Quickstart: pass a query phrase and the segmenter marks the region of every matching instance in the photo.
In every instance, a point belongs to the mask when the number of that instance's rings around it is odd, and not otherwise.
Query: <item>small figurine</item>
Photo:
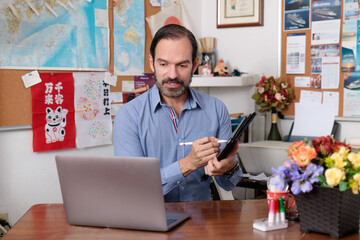
[[[240,76],[241,75],[240,72],[236,69],[234,69],[232,75],[233,76]]]
[[[215,67],[214,72],[214,76],[229,76],[229,74],[227,70],[227,68],[222,58],[221,57]]]

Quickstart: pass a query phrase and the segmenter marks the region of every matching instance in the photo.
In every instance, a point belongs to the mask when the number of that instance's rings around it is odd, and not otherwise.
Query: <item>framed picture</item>
[[[259,26],[263,26],[264,4],[264,0],[217,0],[217,28],[240,27]]]

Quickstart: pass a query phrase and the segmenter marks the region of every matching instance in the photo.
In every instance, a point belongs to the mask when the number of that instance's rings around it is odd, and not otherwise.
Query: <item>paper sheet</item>
[[[121,92],[110,92],[110,102],[113,103],[122,103],[123,101],[123,93]]]
[[[122,82],[122,91],[125,92],[134,92],[134,81],[130,81],[124,80]]]
[[[339,88],[339,77],[340,71],[339,73],[340,67],[340,57],[327,57],[322,59],[322,75],[321,88],[324,89],[335,89]]]
[[[300,76],[296,76],[295,79],[295,87],[310,87],[310,77]]]
[[[311,37],[311,45],[332,44],[339,43],[340,39],[341,17],[341,1],[333,1],[313,0],[312,9],[312,14]]]
[[[294,126],[292,131],[292,135],[297,136],[305,136],[318,137],[323,136],[330,135],[332,130],[335,118],[335,112],[333,107],[331,104],[309,103],[295,103],[295,117]]]
[[[286,49],[287,47],[286,64],[286,73],[289,74],[305,74],[305,57],[306,41],[306,37],[305,33],[300,33],[296,34],[288,34],[287,40],[287,44]]]
[[[301,90],[300,97],[300,102],[303,103],[316,103],[321,104],[322,102],[322,92],[314,91]]]
[[[344,89],[343,100],[343,116],[358,117],[360,116],[360,90],[359,92],[360,86],[360,72],[353,72],[349,73],[345,73],[344,76],[344,86],[343,91]]]
[[[26,88],[28,88],[41,82],[41,79],[39,75],[38,71],[34,70],[36,71],[33,71],[22,76],[22,79]]]
[[[323,93],[323,103],[326,104],[330,104],[334,109],[336,116],[340,115],[339,114],[339,92],[325,91]]]

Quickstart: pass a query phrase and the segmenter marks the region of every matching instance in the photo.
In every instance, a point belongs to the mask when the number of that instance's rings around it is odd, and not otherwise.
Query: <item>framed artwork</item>
[[[264,4],[264,0],[217,0],[217,28],[240,27],[263,26]]]

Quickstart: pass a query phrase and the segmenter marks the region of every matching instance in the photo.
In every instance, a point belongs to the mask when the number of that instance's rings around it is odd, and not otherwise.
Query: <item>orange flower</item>
[[[304,142],[302,141],[296,141],[295,143],[294,141],[288,149],[288,158],[291,159],[293,158],[292,155],[300,146],[304,146]]]
[[[303,146],[299,146],[296,151],[292,153],[292,158],[296,161],[299,166],[304,167],[308,165],[311,161],[313,159],[317,156],[316,150],[313,148],[309,146],[301,145]]]

